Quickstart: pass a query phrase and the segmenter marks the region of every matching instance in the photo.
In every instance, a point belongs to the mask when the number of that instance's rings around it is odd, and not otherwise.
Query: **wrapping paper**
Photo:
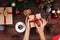
[[[35,27],[35,25],[34,24],[39,22],[39,21],[41,18],[41,14],[34,14],[36,15],[31,15],[29,16],[30,24],[31,27]]]
[[[2,25],[13,24],[12,15],[12,7],[0,7],[0,25]]]

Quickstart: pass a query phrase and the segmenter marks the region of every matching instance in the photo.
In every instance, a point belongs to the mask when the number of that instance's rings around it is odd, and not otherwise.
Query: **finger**
[[[46,22],[46,19],[42,18],[41,18],[43,22],[45,20]]]
[[[27,22],[27,18],[26,16],[26,20]]]
[[[28,18],[27,23],[28,24],[30,24],[30,20]]]
[[[38,25],[35,23],[36,28],[38,28]]]
[[[42,19],[45,24],[47,24],[48,21],[46,19]]]
[[[39,21],[40,25],[42,25],[42,21],[40,19]]]
[[[25,23],[27,23],[28,19],[28,17],[26,15]]]
[[[46,19],[42,18],[43,24],[47,22]]]
[[[43,23],[43,27],[45,27],[45,25],[46,25],[48,21],[45,20],[47,19],[42,18]]]
[[[29,23],[29,20],[26,21]]]

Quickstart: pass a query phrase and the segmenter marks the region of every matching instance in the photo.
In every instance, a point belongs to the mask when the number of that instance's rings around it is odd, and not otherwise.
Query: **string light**
[[[12,7],[16,6],[16,3],[14,1],[11,5]]]
[[[58,7],[57,13],[59,14],[60,13],[60,9]]]
[[[52,13],[55,13],[55,10],[53,10]]]

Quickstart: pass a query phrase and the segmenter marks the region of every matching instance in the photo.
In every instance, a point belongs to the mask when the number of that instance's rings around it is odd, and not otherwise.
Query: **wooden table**
[[[15,31],[15,24],[20,21],[24,21],[23,22],[25,21],[25,16],[21,13],[22,14],[17,14],[13,13],[13,22],[14,20],[13,25],[5,25],[6,29],[5,27],[4,31],[0,31],[0,40],[22,40],[24,36],[24,33],[22,33],[22,34]],[[55,32],[47,34],[46,32],[45,35],[47,40],[51,40],[52,37],[58,34],[60,34],[60,15],[59,13],[59,18],[57,19],[50,19],[50,16],[49,19],[49,24],[54,24],[55,28],[56,28]],[[31,31],[30,38],[30,40],[39,40],[39,36],[36,32],[35,30],[37,29],[33,28]],[[33,12],[36,13],[37,9],[36,10],[32,9],[34,7],[31,8]],[[44,14],[41,15],[45,14],[49,14],[45,12],[40,12]],[[40,11],[39,8],[38,11]],[[35,11],[36,12],[34,12],[34,11]],[[22,19],[22,17],[23,17],[23,18]]]

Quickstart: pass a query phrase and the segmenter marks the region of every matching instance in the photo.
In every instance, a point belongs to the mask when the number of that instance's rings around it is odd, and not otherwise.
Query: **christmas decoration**
[[[52,13],[55,13],[55,10],[53,10]]]
[[[10,5],[13,7],[17,6],[16,5],[16,3],[14,2]]]
[[[39,7],[42,11],[44,7],[44,3],[43,2],[39,4]]]
[[[51,14],[51,17],[55,19],[58,18],[58,15],[54,9]]]
[[[39,6],[40,2],[40,0],[35,0],[36,7],[37,6]]]
[[[19,10],[23,9],[26,9],[27,8],[27,4],[22,0],[6,0],[11,3],[11,6],[16,8],[17,9],[21,9]]]
[[[0,25],[12,24],[13,20],[12,22],[12,7],[0,7]]]
[[[20,33],[24,32],[26,28],[26,25],[22,22],[17,22],[15,26],[15,30]]]
[[[30,15],[29,18],[31,27],[35,27],[34,23],[35,24],[36,22],[39,26],[39,21],[41,18],[41,14],[37,14],[33,15]]]
[[[25,16],[28,15],[32,14],[31,13],[31,10],[29,9],[25,9],[23,12]]]
[[[35,0],[37,4],[38,2],[39,4],[40,0]]]
[[[19,14],[20,12],[17,8],[16,10],[16,14]]]
[[[49,12],[50,13],[52,9],[50,5],[47,5],[46,12]]]
[[[59,15],[60,13],[60,9],[58,7],[57,12]]]
[[[52,8],[53,10],[53,7],[55,0],[45,0],[44,3],[44,8],[43,8],[46,12],[50,12],[51,10]]]
[[[0,26],[0,30],[4,30],[5,27],[1,25]]]
[[[50,12],[49,13],[51,12],[51,8],[49,6],[46,10],[46,12]]]

